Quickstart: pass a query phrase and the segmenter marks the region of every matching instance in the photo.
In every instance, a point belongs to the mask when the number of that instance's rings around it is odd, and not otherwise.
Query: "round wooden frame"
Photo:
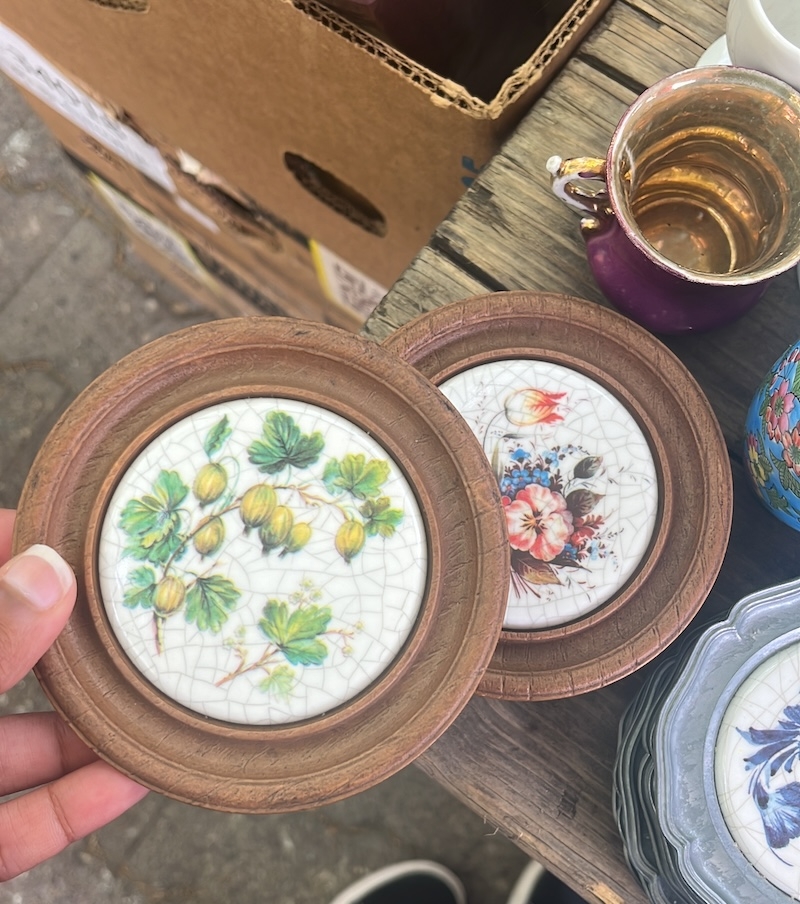
[[[475,365],[501,359],[528,358],[555,362],[586,375],[612,392],[634,417],[650,445],[659,477],[660,501],[657,523],[649,550],[628,582],[605,605],[575,622],[555,628],[529,632],[505,630],[477,692],[484,696],[517,700],[543,700],[567,697],[602,687],[627,675],[656,656],[678,636],[705,600],[721,566],[727,546],[732,516],[732,480],[724,438],[707,398],[681,362],[655,336],[610,309],[570,296],[525,292],[501,292],[455,302],[417,318],[384,340],[383,346],[417,368],[436,385]]]
[[[448,727],[473,693],[498,641],[510,567],[497,487],[482,451],[465,423],[427,379],[375,343],[331,327],[280,318],[241,318],[196,326],[150,343],[113,366],[75,401],[45,440],[22,492],[14,539],[17,552],[36,542],[54,546],[76,570],[80,597],[66,628],[35,670],[55,709],[88,745],[114,766],[148,787],[182,801],[231,812],[285,812],[328,803],[368,788],[411,762]],[[429,537],[428,584],[414,631],[393,664],[362,694],[331,713],[290,725],[250,727],[208,720],[165,697],[132,666],[112,632],[96,589],[96,546],[99,526],[118,477],[144,446],[171,423],[216,402],[249,396],[268,396],[308,401],[338,413],[376,438],[401,466],[416,496]]]

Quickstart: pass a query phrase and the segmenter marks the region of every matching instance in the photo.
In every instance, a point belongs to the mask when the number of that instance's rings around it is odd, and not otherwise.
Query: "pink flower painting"
[[[514,549],[530,552],[534,558],[544,562],[550,562],[562,552],[573,531],[573,514],[568,510],[566,501],[560,493],[552,491],[546,487],[532,483],[517,494],[515,500],[509,503],[505,508],[510,544]]]

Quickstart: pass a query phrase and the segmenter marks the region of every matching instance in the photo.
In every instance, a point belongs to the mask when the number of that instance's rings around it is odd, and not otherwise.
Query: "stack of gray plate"
[[[800,899],[800,580],[751,595],[738,603],[725,621],[689,632],[675,645],[673,654],[655,666],[621,721],[614,781],[615,814],[630,867],[654,904],[783,904]]]

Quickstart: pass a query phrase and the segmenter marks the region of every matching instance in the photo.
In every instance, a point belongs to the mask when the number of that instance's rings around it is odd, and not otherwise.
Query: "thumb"
[[[35,544],[9,561],[0,570],[0,692],[5,692],[15,685],[38,660],[51,645],[64,626],[72,610],[76,595],[76,583],[74,575],[68,564],[51,547]]]

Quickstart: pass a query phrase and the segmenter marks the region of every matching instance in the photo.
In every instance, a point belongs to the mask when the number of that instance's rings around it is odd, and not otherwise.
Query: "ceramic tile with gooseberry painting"
[[[138,455],[114,492],[103,525],[99,555],[100,587],[106,611],[120,644],[139,671],[169,697],[193,711],[227,722],[257,725],[296,722],[334,709],[364,690],[390,665],[412,632],[424,592],[427,572],[426,535],[414,495],[398,466],[374,439],[339,415],[317,406],[288,399],[252,398],[221,403],[194,413],[168,428]]]
[[[489,458],[501,487],[511,548],[512,576],[504,628],[522,630],[545,629],[578,620],[607,602],[634,574],[648,548],[655,525],[659,501],[657,475],[651,450],[635,419],[609,390],[576,370],[545,360],[512,359],[480,364],[451,377],[439,386],[473,429]]]

